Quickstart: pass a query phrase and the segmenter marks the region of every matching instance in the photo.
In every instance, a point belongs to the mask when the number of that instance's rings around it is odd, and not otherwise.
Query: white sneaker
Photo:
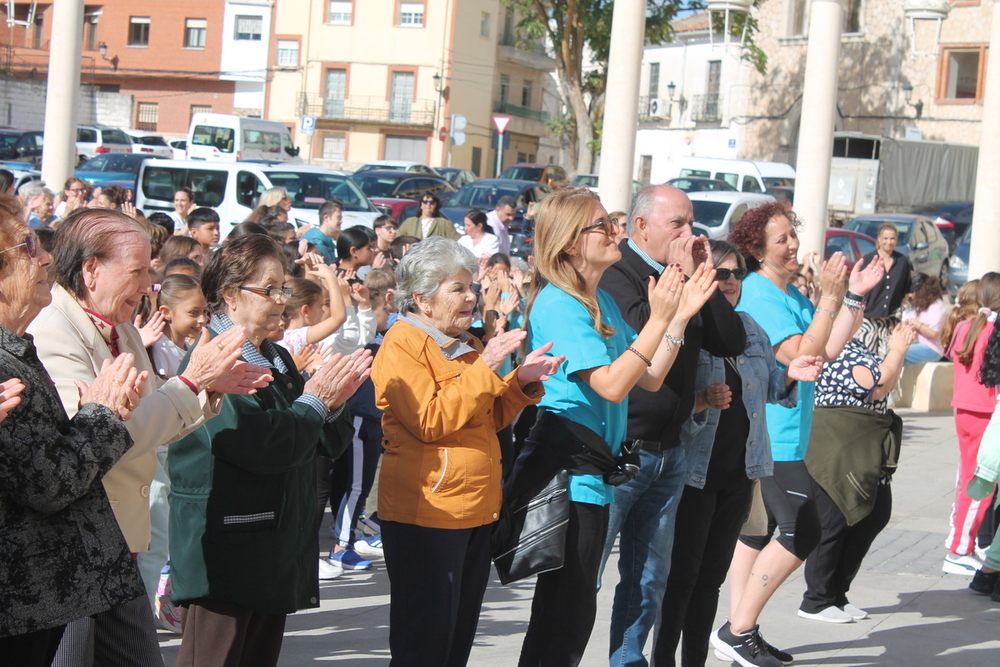
[[[839,608],[834,606],[830,606],[817,613],[809,613],[799,609],[797,613],[798,616],[805,619],[823,621],[831,623],[851,623],[855,621],[852,615]]]
[[[943,564],[942,569],[944,573],[953,574],[964,576],[974,576],[975,572],[981,569],[983,563],[974,552],[966,555],[960,555],[949,553],[946,557]]]
[[[855,621],[862,620],[868,618],[868,613],[862,609],[850,603],[846,603],[842,608],[845,613],[850,614]]]
[[[344,570],[340,563],[331,561],[326,558],[319,558],[319,580],[321,581],[334,580],[344,575]]]
[[[728,663],[732,664],[733,663],[732,659],[727,656],[718,650],[713,648],[714,656],[719,660]]]
[[[355,540],[353,547],[358,554],[367,558],[384,558],[384,553],[380,534],[368,538]]]

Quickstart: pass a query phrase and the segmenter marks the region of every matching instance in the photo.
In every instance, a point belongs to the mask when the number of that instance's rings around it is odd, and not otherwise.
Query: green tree
[[[562,89],[562,97],[568,107],[568,114],[560,117],[558,123],[550,123],[550,130],[559,129],[569,144],[571,169],[579,173],[593,172],[594,157],[600,148],[599,128],[602,121],[614,0],[504,0],[504,4],[512,7],[520,18],[518,29],[529,39],[538,40],[547,38],[552,48]],[[655,44],[671,42],[673,35],[671,23],[679,11],[704,8],[703,0],[646,0],[645,42]],[[760,68],[767,60],[752,44],[752,35],[757,25],[752,20],[748,28],[748,50],[743,54]],[[585,63],[583,58],[588,50],[591,63]],[[585,66],[592,63],[598,66],[585,72]],[[763,0],[755,0],[756,6]]]

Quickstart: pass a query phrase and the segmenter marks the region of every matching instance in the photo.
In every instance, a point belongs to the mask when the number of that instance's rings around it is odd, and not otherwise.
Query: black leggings
[[[801,560],[805,560],[821,541],[822,529],[815,498],[820,488],[809,474],[804,461],[774,462],[773,476],[761,478],[761,490],[768,518],[768,526],[766,536],[740,536],[741,543],[756,550],[761,550],[769,543],[776,527],[780,529],[780,535],[775,539],[788,551]]]

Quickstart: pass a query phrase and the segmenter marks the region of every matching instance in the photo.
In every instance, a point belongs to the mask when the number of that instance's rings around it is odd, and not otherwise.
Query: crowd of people
[[[221,239],[219,216],[182,187],[170,212],[138,211],[125,190],[70,179],[58,196],[36,182],[0,198],[0,517],[5,530],[0,568],[7,603],[0,612],[0,652],[15,665],[162,665],[156,626],[182,634],[178,666],[272,666],[278,663],[287,614],[319,605],[320,583],[384,562],[390,585],[388,645],[394,666],[466,665],[494,562],[503,583],[536,576],[519,665],[579,665],[596,624],[598,591],[606,564],[617,562],[608,653],[612,665],[647,665],[668,666],[703,667],[711,652],[746,667],[787,666],[794,656],[764,640],[758,619],[777,589],[803,564],[806,585],[798,615],[817,622],[848,623],[868,616],[848,595],[863,559],[889,520],[903,424],[892,410],[893,392],[904,366],[948,359],[955,363],[954,403],[961,460],[943,570],[972,577],[970,588],[1000,602],[1000,541],[992,541],[994,489],[1000,473],[1000,426],[992,423],[1000,375],[1000,274],[990,273],[964,286],[950,311],[937,278],[911,272],[891,224],[879,229],[877,250],[849,269],[841,253],[799,264],[798,218],[784,202],[747,210],[726,241],[693,235],[694,208],[684,192],[669,186],[648,186],[634,197],[629,211],[609,214],[588,188],[559,188],[532,211],[533,255],[528,263],[508,254],[517,202],[505,196],[490,211],[468,210],[461,233],[441,212],[438,197],[423,195],[418,214],[400,224],[386,214],[367,227],[342,228],[342,203],[323,202],[315,227],[290,223],[291,200],[282,187],[263,192],[253,213]],[[720,589],[729,578],[728,621],[716,626]],[[321,529],[335,538],[330,553],[318,553]]]

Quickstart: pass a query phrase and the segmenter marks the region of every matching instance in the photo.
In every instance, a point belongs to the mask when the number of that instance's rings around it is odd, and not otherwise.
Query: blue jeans
[[[641,451],[641,466],[638,476],[626,484],[615,488],[615,498],[610,508],[610,518],[602,565],[607,562],[616,537],[620,532],[619,549],[619,572],[621,579],[615,590],[610,631],[610,663],[612,667],[631,665],[645,667],[648,663],[642,651],[660,609],[670,567],[676,513],[686,479],[685,452],[681,446],[664,452]]]
[[[920,342],[915,342],[909,346],[904,358],[904,365],[912,365],[939,361],[942,355],[932,348]]]

